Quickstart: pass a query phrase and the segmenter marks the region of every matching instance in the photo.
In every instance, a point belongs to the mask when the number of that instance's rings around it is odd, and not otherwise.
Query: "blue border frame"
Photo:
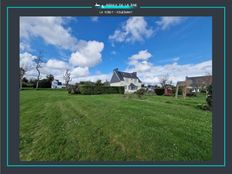
[[[55,9],[62,8],[77,8],[84,9],[95,8],[91,6],[7,6],[6,9],[6,78],[7,76],[6,83],[6,117],[7,115],[6,124],[6,163],[7,163],[6,167],[163,167],[217,167],[226,167],[226,6],[141,6],[138,8],[145,9],[154,9],[152,8],[167,9],[171,8],[182,9],[190,8],[199,9],[203,9],[203,8],[207,9],[211,8],[222,9],[224,10],[224,164],[176,164],[178,165],[172,164],[50,164],[52,165],[46,164],[13,164],[9,164],[9,157],[8,159],[9,151],[8,147],[9,143],[9,136],[8,132],[9,132],[8,127],[9,121],[8,117],[9,113],[9,102],[8,95],[9,97],[8,85],[9,81],[8,78],[9,64],[8,59],[9,55],[8,53],[9,49],[8,47],[9,43],[8,38],[9,33],[8,32],[9,23],[8,22],[8,13],[9,13],[8,9],[21,8],[57,8]]]

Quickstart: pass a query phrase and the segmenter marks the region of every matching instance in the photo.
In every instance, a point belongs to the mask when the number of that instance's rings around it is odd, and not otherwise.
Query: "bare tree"
[[[37,77],[36,88],[37,90],[39,86],[40,74],[41,74],[40,69],[42,66],[41,64],[43,63],[42,56],[41,57],[41,53],[40,51],[39,56],[37,56],[34,60],[34,61],[36,65],[36,69],[38,73]]]
[[[26,72],[26,70],[24,68],[20,67],[20,89],[22,89],[22,80]]]
[[[169,74],[166,74],[160,78],[160,84],[163,88],[167,85],[171,85],[172,83],[171,79],[170,81],[169,78]]]
[[[63,77],[63,80],[64,78],[66,88],[68,88],[69,82],[71,82],[72,78],[71,80],[71,74],[70,70],[66,69],[65,73]]]

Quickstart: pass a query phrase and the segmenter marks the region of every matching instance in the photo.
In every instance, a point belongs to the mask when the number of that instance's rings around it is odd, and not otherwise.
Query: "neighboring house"
[[[172,86],[167,84],[166,86],[165,84],[164,91],[164,95],[167,96],[172,96],[173,95],[173,91]]]
[[[64,84],[63,86],[61,82],[58,81],[60,80],[53,80],[51,86],[51,88],[55,89],[58,88],[63,88],[64,86]]]
[[[186,76],[186,77],[185,81],[181,81],[177,82],[177,87],[186,87],[187,89],[187,93],[191,91],[192,92],[200,92],[202,90],[206,90],[207,86],[211,84],[212,84],[212,76],[210,75],[206,76],[203,76],[189,77]]]
[[[143,88],[148,92],[154,92],[156,87],[157,86],[151,85],[143,85]]]
[[[135,92],[139,89],[140,89],[142,84],[141,80],[137,77],[137,73],[136,72],[130,73],[126,72],[118,71],[118,69],[114,69],[113,72],[113,74],[110,82],[110,86],[124,86],[125,92],[126,93],[131,93]]]
[[[193,90],[197,90],[194,92],[199,92],[201,90],[206,90],[207,86],[210,86],[208,85],[212,84],[212,76],[210,75],[206,76],[202,76],[192,77],[186,77],[186,80],[187,86]]]

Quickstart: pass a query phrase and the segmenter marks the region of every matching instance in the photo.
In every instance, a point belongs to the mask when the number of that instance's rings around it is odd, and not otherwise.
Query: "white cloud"
[[[34,58],[35,60],[36,56],[34,56],[31,54],[27,52],[23,52],[25,53],[21,53],[20,56],[20,67],[24,68],[26,70],[31,69],[34,65]]]
[[[24,41],[25,42],[20,42],[20,52],[29,52],[33,51],[33,50],[30,45],[29,43]]]
[[[78,67],[74,68],[71,72],[71,77],[73,78],[84,77],[89,75],[89,68],[87,67]]]
[[[172,26],[179,24],[187,18],[185,17],[179,17],[171,16],[173,17],[169,16],[164,16],[166,17],[161,17],[161,18],[160,20],[156,22],[161,29],[164,30],[165,30],[171,27]]]
[[[76,39],[71,34],[70,29],[71,28],[67,29],[62,25],[64,24],[69,20],[71,20],[69,18],[55,17],[50,17],[48,16],[44,17],[40,17],[36,16],[38,17],[20,17],[20,37],[21,41],[23,39],[29,41],[31,38],[36,37],[41,37],[46,43],[51,44],[64,49],[73,50],[76,48]]]
[[[147,60],[153,55],[146,50],[142,50],[140,51],[136,54],[135,54],[130,57],[129,58],[129,59],[134,60]]]
[[[130,17],[122,26],[120,29],[115,30],[114,34],[109,36],[109,39],[114,42],[131,42],[142,41],[146,38],[148,38],[152,36],[154,32],[152,28],[149,27],[144,17]]]
[[[99,20],[99,17],[95,16],[93,17],[91,17],[91,21],[96,22]]]
[[[69,61],[72,65],[76,66],[85,67],[92,67],[101,62],[102,59],[100,58],[102,57],[101,53],[104,47],[104,43],[96,41],[83,41],[78,44],[78,49],[76,52],[72,53],[70,58]]]
[[[180,57],[176,57],[171,60],[175,62],[176,62],[180,60]]]
[[[53,59],[49,59],[46,64],[47,67],[49,68],[60,69],[64,69],[68,68],[68,66],[66,62],[59,60]]]
[[[53,59],[49,59],[47,62],[41,63],[41,69],[40,67],[41,74],[41,78],[45,78],[46,76],[46,75],[50,74],[54,75],[55,78],[61,80],[62,82],[63,78],[63,74],[68,65],[67,63],[59,60]],[[36,78],[38,73],[37,72],[35,68],[36,64],[34,63],[34,59],[37,57],[27,52],[25,52],[20,54],[20,67],[23,67],[26,71],[25,75],[28,79],[35,78]]]
[[[198,76],[207,75],[208,73],[212,73],[212,60],[208,60],[200,63],[194,64],[183,64],[174,63],[162,65],[155,65],[147,61],[137,61],[135,65],[130,65],[126,70],[126,71],[131,72],[138,72],[138,76],[142,81],[143,83],[152,84],[157,84],[161,81],[160,80],[165,74],[169,74],[169,78],[174,84],[178,81],[182,81],[184,80],[186,76]]]
[[[137,72],[138,76],[142,81],[143,83],[152,84],[157,84],[161,81],[160,80],[164,75],[169,74],[169,80],[171,80],[174,84],[178,81],[180,81],[184,80],[186,76],[198,76],[205,75],[209,73],[211,74],[212,72],[212,60],[210,60],[195,64],[178,64],[177,61],[181,58],[179,57],[175,57],[171,59],[168,60],[173,63],[169,63],[164,65],[155,65],[149,61],[149,59],[152,55],[146,50],[142,50],[137,54],[133,55],[128,58],[128,66],[125,71],[130,72]]]

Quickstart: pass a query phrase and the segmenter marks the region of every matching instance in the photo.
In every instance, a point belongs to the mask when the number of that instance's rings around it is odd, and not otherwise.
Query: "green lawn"
[[[171,160],[177,161],[198,160],[211,160],[212,156],[212,113],[208,111],[204,111],[196,107],[197,104],[206,102],[204,96],[193,97],[184,99],[171,97],[159,96],[145,96],[142,100],[135,97],[125,97],[122,95],[69,95],[66,91],[52,90],[24,90],[20,92],[20,160],[26,161],[35,160],[48,161],[77,160],[100,161],[112,161],[116,160],[123,161],[140,161],[152,160],[156,161]]]

